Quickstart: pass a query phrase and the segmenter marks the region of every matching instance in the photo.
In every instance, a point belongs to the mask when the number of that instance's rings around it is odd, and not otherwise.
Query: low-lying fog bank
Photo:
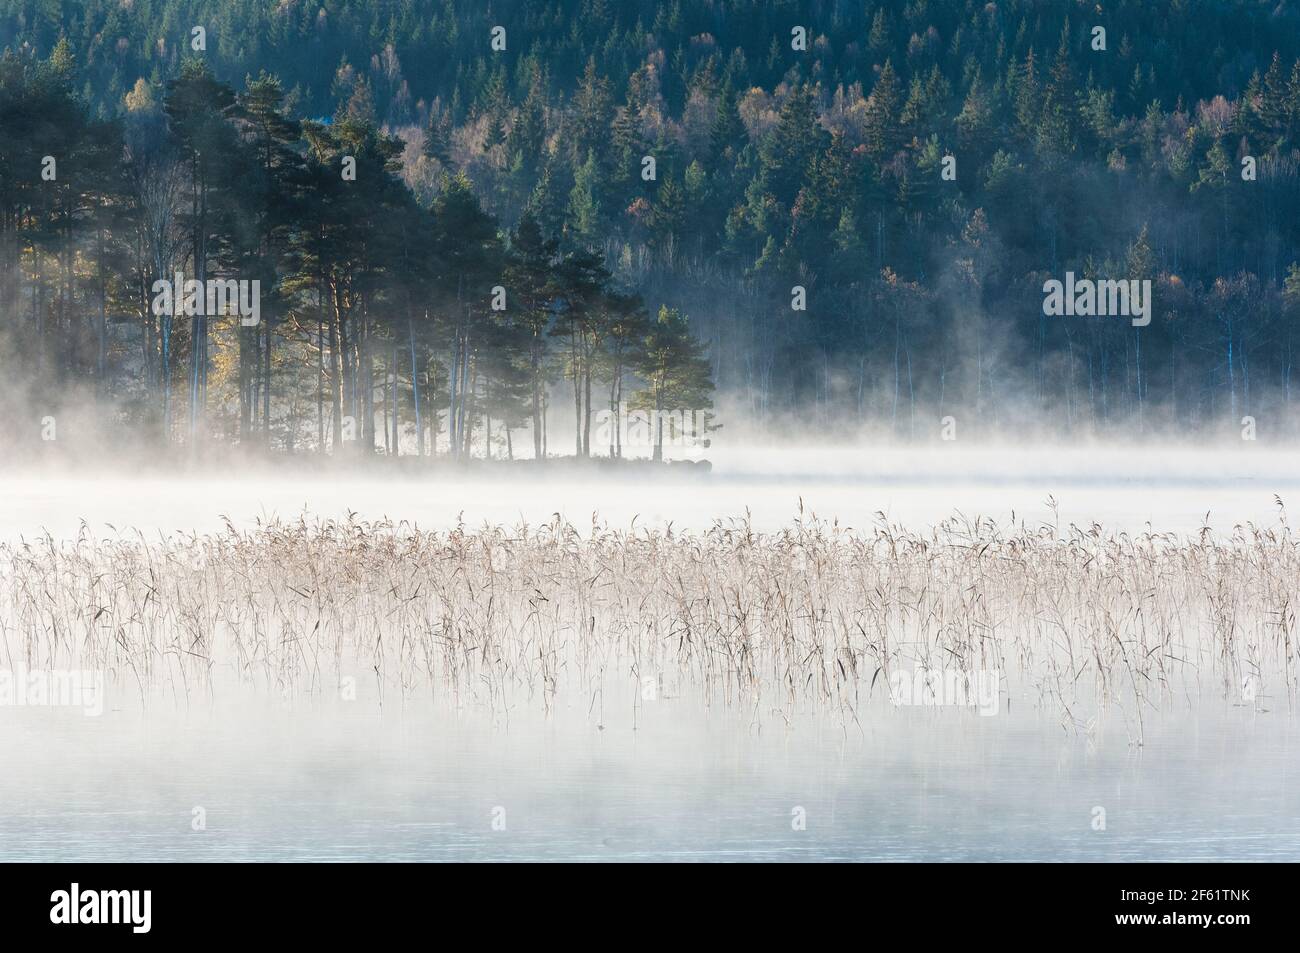
[[[333,470],[228,466],[220,471],[172,472],[125,468],[25,471],[0,474],[0,538],[40,533],[73,536],[84,521],[101,534],[109,527],[150,531],[209,531],[222,528],[227,518],[243,528],[274,517],[387,518],[430,528],[548,522],[556,513],[581,529],[596,521],[615,527],[668,525],[700,531],[719,519],[750,514],[757,528],[775,529],[805,511],[861,529],[881,520],[921,530],[956,514],[1089,527],[1094,521],[1120,531],[1196,532],[1207,522],[1220,533],[1244,522],[1271,523],[1278,515],[1274,495],[1300,497],[1300,452],[1264,450],[1245,444],[1201,447],[1144,445],[1022,448],[853,448],[782,446],[713,452],[711,472],[690,468],[576,466],[571,461],[462,468],[449,465],[422,470],[382,465]]]

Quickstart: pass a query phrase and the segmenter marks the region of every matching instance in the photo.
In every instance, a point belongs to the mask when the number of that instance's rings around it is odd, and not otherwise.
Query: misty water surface
[[[67,709],[0,708],[0,857],[6,860],[493,859],[1141,860],[1300,859],[1297,721],[1284,702],[1237,707],[1215,698],[1187,699],[1147,718],[1140,747],[1124,718],[1114,712],[1083,728],[1024,701],[988,719],[966,710],[868,709],[857,724],[829,714],[786,723],[771,713],[724,710],[689,699],[662,699],[652,704],[570,697],[548,716],[526,699],[507,713],[363,696],[354,703],[285,702],[236,692],[203,700],[163,699],[121,703],[95,719]],[[1065,448],[1030,452],[781,451],[720,455],[712,475],[566,479],[452,474],[434,480],[240,474],[210,477],[9,475],[4,482],[0,529],[6,536],[75,535],[83,520],[97,533],[217,530],[226,516],[240,526],[273,516],[388,517],[432,528],[568,518],[580,528],[592,519],[696,529],[749,511],[758,527],[775,528],[805,512],[868,528],[882,511],[892,521],[919,528],[959,513],[1025,521],[1192,533],[1207,516],[1219,532],[1247,519],[1270,525],[1297,482],[1297,456],[1178,450],[1157,454]]]
[[[848,729],[832,720],[757,725],[744,716],[663,701],[643,709],[634,731],[629,716],[604,716],[602,730],[585,710],[565,709],[548,718],[518,713],[508,721],[427,709],[378,712],[371,706],[284,709],[272,706],[180,713],[109,712],[97,720],[74,713],[6,715],[0,737],[8,768],[0,778],[0,853],[8,860],[537,860],[1293,860],[1300,856],[1300,800],[1295,723],[1284,714],[1222,709],[1180,713],[1147,725],[1145,746],[1135,747],[1119,724],[1094,733],[1068,733],[1028,711],[990,718],[957,711],[890,711]],[[204,809],[205,830],[194,830],[194,808]],[[1102,808],[1106,829],[1093,829]]]
[[[1300,453],[1264,451],[1243,443],[1219,448],[1070,446],[1028,449],[771,447],[713,452],[711,474],[677,473],[652,478],[645,470],[623,475],[601,472],[575,478],[568,468],[471,471],[439,468],[426,477],[383,472],[323,474],[232,470],[219,476],[112,470],[97,475],[23,472],[4,477],[0,506],[0,533],[10,537],[47,530],[58,536],[76,535],[83,520],[98,536],[124,529],[189,532],[220,530],[226,517],[242,528],[275,516],[392,518],[436,530],[457,524],[544,524],[557,513],[581,530],[595,518],[616,527],[674,524],[675,528],[700,530],[720,519],[751,516],[758,529],[777,529],[804,512],[858,528],[871,528],[882,512],[889,521],[919,530],[956,514],[1084,526],[1097,522],[1121,531],[1195,532],[1207,520],[1221,532],[1240,522],[1272,523],[1279,513],[1273,495],[1300,500]]]

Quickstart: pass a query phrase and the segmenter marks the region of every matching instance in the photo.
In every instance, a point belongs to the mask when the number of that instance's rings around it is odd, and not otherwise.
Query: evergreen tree
[[[645,338],[643,351],[640,356],[638,371],[646,386],[635,395],[632,406],[636,409],[653,411],[653,460],[663,460],[664,422],[668,411],[706,411],[712,408],[712,394],[714,387],[709,363],[701,347],[691,334],[687,320],[679,311],[662,305]]]

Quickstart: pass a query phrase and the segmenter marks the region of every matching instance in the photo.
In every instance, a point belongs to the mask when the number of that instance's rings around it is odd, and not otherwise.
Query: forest
[[[621,456],[628,412],[685,413],[701,429],[825,439],[936,440],[946,419],[964,436],[1237,433],[1295,436],[1291,380],[1300,285],[1300,12],[1285,3],[1244,0],[1105,3],[947,0],[824,2],[543,0],[486,4],[443,0],[86,0],[0,0],[0,365],[8,442],[39,444],[73,410],[123,438],[192,449],[238,445],[275,452],[507,458]],[[1151,281],[1150,323],[1045,312],[1044,284],[1069,274],[1091,281]],[[203,296],[158,295],[172,276],[199,283],[258,282],[258,321],[198,306]],[[677,437],[658,425],[642,456]]]

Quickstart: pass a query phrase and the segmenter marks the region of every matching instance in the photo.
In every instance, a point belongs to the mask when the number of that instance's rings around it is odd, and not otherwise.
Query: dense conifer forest
[[[179,447],[242,445],[293,453],[343,451],[449,457],[620,456],[629,413],[685,410],[697,437],[719,425],[832,440],[860,433],[914,442],[936,438],[946,417],[965,435],[1171,434],[1239,427],[1247,416],[1269,435],[1295,434],[1292,371],[1300,298],[1300,9],[1286,2],[1069,2],[918,0],[909,3],[746,0],[462,2],[451,0],[0,0],[0,360],[8,439],[34,443],[61,414],[94,412],[111,431]],[[1152,321],[1044,314],[1044,281],[1078,278],[1152,281]],[[258,314],[213,313],[158,282],[257,282]]]

